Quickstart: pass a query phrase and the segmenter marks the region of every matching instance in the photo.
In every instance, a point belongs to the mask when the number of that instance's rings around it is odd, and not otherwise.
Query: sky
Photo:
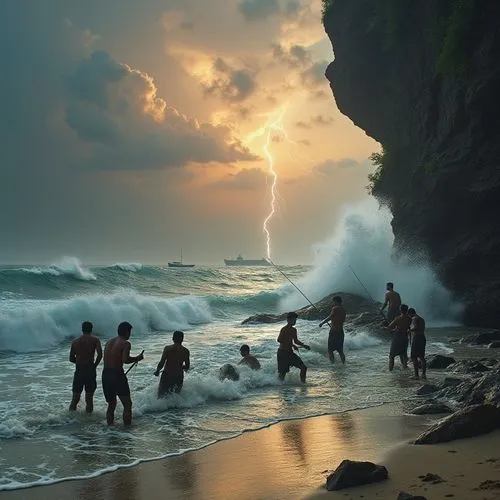
[[[367,175],[372,169],[367,157],[380,147],[338,110],[324,72],[334,53],[321,23],[321,1],[313,0],[46,0],[3,0],[0,4],[0,32],[2,71],[0,82],[0,235],[0,263],[48,263],[64,256],[76,256],[86,263],[140,262],[159,263],[178,259],[182,248],[185,263],[218,264],[239,254],[251,259],[268,256],[263,223],[271,209],[272,168],[276,174],[276,212],[269,221],[270,255],[275,263],[304,264],[313,261],[313,244],[331,236],[345,206],[366,198]]]

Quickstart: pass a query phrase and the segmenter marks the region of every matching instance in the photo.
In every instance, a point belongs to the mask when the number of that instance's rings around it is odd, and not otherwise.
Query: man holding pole
[[[331,363],[334,363],[334,351],[337,351],[343,364],[345,364],[345,356],[343,348],[344,342],[344,331],[343,326],[346,319],[346,312],[342,304],[342,298],[339,296],[333,296],[333,307],[329,316],[318,325],[321,327],[327,322],[331,321],[328,342],[328,354]]]
[[[387,324],[390,324],[400,314],[401,298],[400,294],[394,290],[394,285],[391,281],[386,284],[386,291],[384,304],[380,310],[382,314],[386,307],[388,306],[386,317]]]
[[[116,408],[118,396],[123,406],[123,421],[125,426],[130,426],[132,419],[132,401],[130,395],[130,391],[126,374],[123,369],[123,364],[137,363],[143,359],[143,352],[139,355],[134,357],[130,355],[131,345],[129,341],[132,329],[132,325],[127,322],[123,322],[118,325],[117,336],[106,343],[104,351],[104,366],[102,374],[102,385],[105,398],[108,404],[106,416],[108,426],[114,424],[114,413]]]

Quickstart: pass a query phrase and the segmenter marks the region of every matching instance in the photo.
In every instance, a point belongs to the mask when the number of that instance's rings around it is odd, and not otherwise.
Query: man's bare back
[[[123,371],[123,364],[129,357],[131,346],[130,342],[119,336],[107,341],[104,352],[104,368],[112,368],[119,371]]]
[[[100,342],[98,338],[90,334],[83,334],[72,342],[70,353],[70,361],[75,363],[78,365],[90,365],[95,363],[95,353],[102,355],[102,350]]]
[[[189,369],[189,350],[183,346],[179,344],[174,344],[165,347],[162,358],[165,360],[165,364],[164,371],[169,375],[177,376],[183,374],[183,371]]]
[[[388,304],[389,309],[395,309],[400,307],[401,305],[401,298],[399,293],[394,291],[395,290],[390,290],[386,292],[385,297]]]

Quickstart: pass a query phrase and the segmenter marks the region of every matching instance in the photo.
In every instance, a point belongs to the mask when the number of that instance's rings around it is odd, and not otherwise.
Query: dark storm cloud
[[[212,94],[216,95],[222,99],[231,102],[239,102],[244,100],[251,96],[257,89],[257,85],[254,74],[251,70],[234,68],[221,58],[216,58],[213,63],[213,68],[216,75],[209,83],[202,84],[206,94]]]
[[[280,44],[274,44],[272,47],[272,51],[273,57],[282,63],[287,65],[292,68],[303,67],[311,63],[311,56],[308,50],[304,46],[300,45],[293,45],[288,49]]]
[[[242,0],[238,6],[240,11],[243,15],[248,21],[256,21],[260,20],[265,19],[273,15],[280,13],[280,5],[278,0]]]

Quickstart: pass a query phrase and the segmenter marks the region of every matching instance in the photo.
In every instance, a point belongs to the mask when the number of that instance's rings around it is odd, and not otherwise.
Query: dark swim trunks
[[[278,372],[281,374],[288,373],[291,366],[292,367],[301,368],[305,365],[302,360],[298,355],[293,352],[287,351],[282,349],[278,349],[277,354]]]
[[[334,331],[333,332],[331,328],[328,339],[328,351],[331,352],[337,351],[338,353],[343,352],[344,337],[345,337],[343,329],[339,331],[339,330]]]
[[[391,343],[390,353],[390,357],[402,356],[407,358],[408,339],[406,334],[396,333]]]
[[[116,402],[116,397],[123,397],[130,396],[130,391],[127,378],[125,374],[122,370],[117,370],[113,368],[104,368],[102,374],[102,385],[105,398],[108,403]]]
[[[415,334],[412,341],[411,350],[411,360],[415,360],[419,358],[423,359],[425,357],[426,339],[425,334]]]
[[[96,378],[96,369],[94,363],[89,365],[76,365],[73,381],[72,389],[73,393],[77,394],[81,394],[84,387],[86,393],[94,393],[97,387]]]
[[[174,375],[168,374],[163,370],[160,380],[158,390],[158,398],[172,392],[180,393],[183,385],[183,373],[179,375]]]
[[[389,323],[390,323],[397,317],[401,314],[400,308],[399,306],[397,307],[389,308],[387,311],[386,317],[386,321]]]

